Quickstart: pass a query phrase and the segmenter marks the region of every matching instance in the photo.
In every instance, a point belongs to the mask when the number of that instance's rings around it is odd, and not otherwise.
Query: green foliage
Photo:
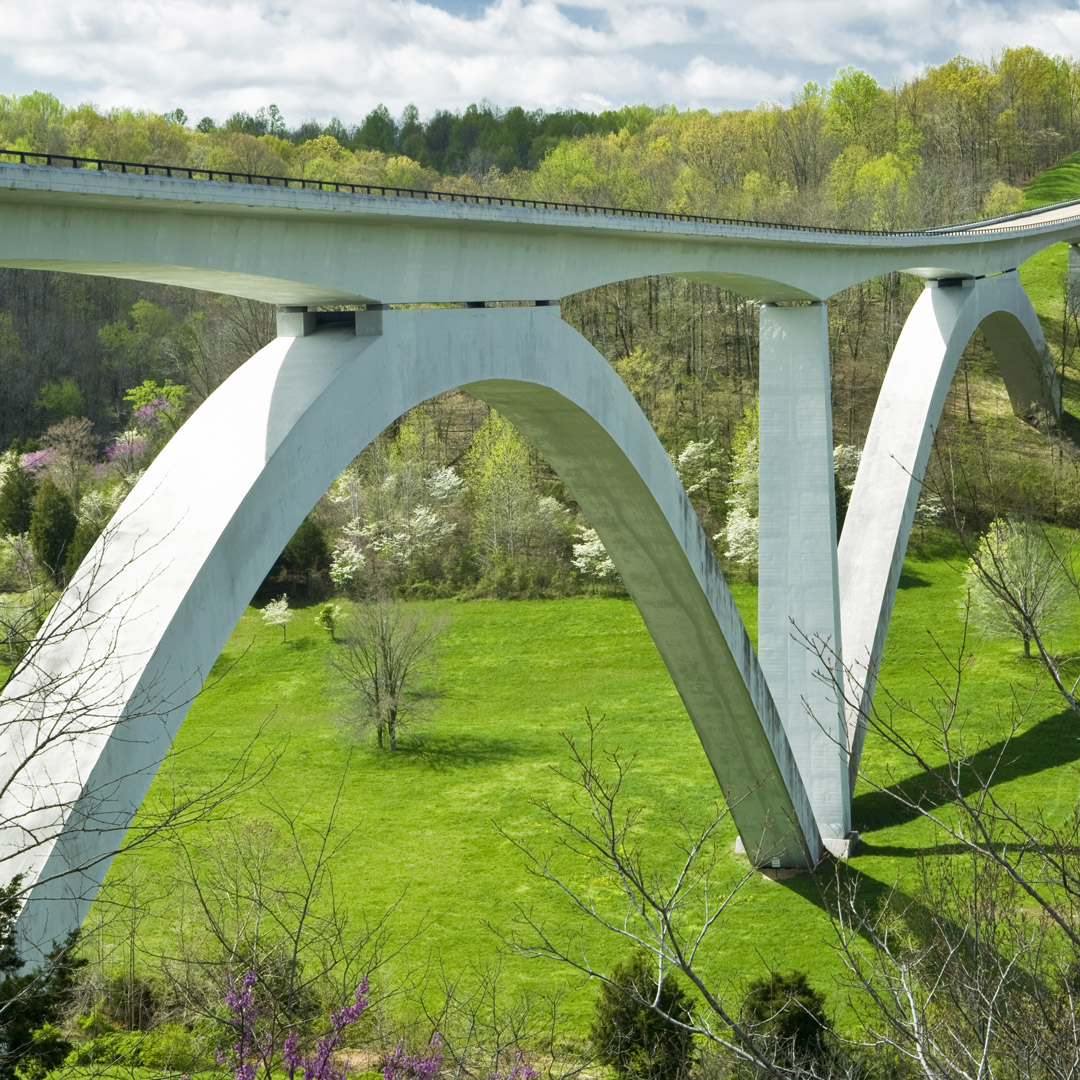
[[[143,381],[139,386],[128,389],[123,396],[123,400],[131,404],[133,410],[150,405],[154,405],[159,401],[166,401],[176,414],[183,414],[187,396],[187,386],[176,384],[168,380],[161,384],[149,379]]]
[[[81,563],[95,543],[102,530],[98,523],[91,519],[83,517],[79,519],[72,539],[68,546],[64,560],[64,574],[67,581],[72,578]]]
[[[1041,637],[1067,619],[1066,601],[1073,595],[1067,565],[1050,540],[1044,528],[1033,521],[1016,518],[998,518],[992,522],[973,550],[964,572],[973,619],[978,627],[990,633],[1021,638],[1026,658],[1031,656],[1031,643],[1036,635]]]
[[[80,971],[87,963],[75,953],[78,931],[74,932],[50,951],[39,970],[20,973],[22,962],[16,951],[13,933],[14,919],[20,907],[19,887],[22,881],[17,878],[0,890],[0,1011],[0,1080],[37,1080],[63,1062],[71,1046],[57,1025],[68,1002]]]
[[[533,491],[534,473],[528,446],[510,422],[493,410],[478,430],[466,457],[465,476],[474,513],[474,537],[478,548],[493,565],[501,557],[512,562],[524,543],[529,511],[536,498]]]
[[[844,142],[868,146],[872,119],[882,93],[872,76],[852,66],[847,66],[838,71],[828,88],[826,112],[833,128]]]
[[[144,1034],[138,1050],[138,1063],[147,1068],[158,1070],[163,1073],[180,1074],[192,1074],[211,1065],[213,1057],[209,1051],[209,1041],[202,1032],[193,1031],[181,1023],[163,1023]]]
[[[276,561],[259,590],[263,593],[284,588],[301,595],[317,595],[326,587],[330,565],[330,550],[325,534],[320,524],[312,515],[308,515],[302,522]]]
[[[998,179],[992,186],[983,201],[982,214],[985,218],[996,218],[1018,213],[1024,208],[1025,196],[1024,191]]]
[[[690,999],[672,975],[665,975],[658,988],[654,957],[643,950],[637,950],[614,968],[609,982],[602,983],[597,999],[596,1016],[591,1029],[591,1040],[600,1061],[613,1067],[617,1075],[628,1080],[681,1080],[688,1074],[693,1042],[692,1034],[678,1024],[690,1023]]]
[[[806,973],[796,971],[783,975],[775,972],[750,984],[742,1002],[741,1021],[750,1032],[762,1039],[769,1051],[783,1061],[805,1064],[822,1060],[828,1052],[828,1038],[830,1027],[824,1011],[825,998],[811,987]]]
[[[40,388],[34,403],[35,408],[41,413],[46,425],[83,412],[85,403],[84,395],[73,377],[67,376],[58,382],[48,381]]]
[[[59,583],[64,580],[64,568],[68,550],[74,538],[78,523],[71,497],[47,477],[38,488],[29,529],[31,547],[39,564],[47,569]]]
[[[344,612],[340,604],[333,603],[327,603],[321,606],[316,617],[317,624],[328,632],[332,641],[336,640],[336,627]]]
[[[32,517],[37,486],[30,471],[22,467],[16,455],[12,454],[4,462],[4,467],[0,477],[0,534],[17,535],[25,533],[29,530]]]

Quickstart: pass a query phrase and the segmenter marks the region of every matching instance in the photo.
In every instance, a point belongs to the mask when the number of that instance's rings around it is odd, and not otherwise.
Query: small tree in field
[[[283,642],[287,641],[287,626],[294,613],[289,607],[287,595],[283,595],[277,599],[272,601],[260,610],[260,614],[265,624],[269,626],[281,625],[283,633]]]
[[[965,573],[965,580],[969,590],[972,616],[977,625],[991,633],[1020,636],[1026,657],[1031,657],[1032,641],[1041,646],[1044,635],[1063,617],[1063,604],[1072,590],[1067,565],[1041,527],[1030,521],[1008,517],[995,519],[972,551]]]
[[[353,691],[359,708],[355,723],[375,728],[378,747],[395,750],[400,729],[416,717],[422,706],[424,683],[435,671],[435,642],[445,623],[424,617],[420,611],[399,601],[382,599],[360,605],[344,623],[340,646],[331,663]]]
[[[741,1019],[747,1030],[760,1038],[774,1060],[796,1068],[822,1062],[826,1059],[829,1025],[824,1010],[825,1001],[822,995],[811,987],[805,974],[801,972],[792,972],[786,975],[774,971],[767,976],[756,980],[749,985],[741,1010]]]

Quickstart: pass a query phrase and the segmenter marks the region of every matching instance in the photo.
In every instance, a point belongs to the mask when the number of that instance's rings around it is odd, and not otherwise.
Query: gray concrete
[[[843,710],[836,687],[842,668],[833,465],[833,441],[827,316],[824,303],[790,306],[762,305],[760,318],[758,639],[760,662],[797,760],[801,764],[810,799],[824,839],[842,842],[851,830],[847,742]]]
[[[1009,269],[1058,239],[1080,241],[1080,209],[1075,205],[1016,218],[994,225],[899,236],[871,236],[752,225],[721,225],[393,198],[0,164],[0,265],[66,271],[154,281],[241,295],[282,305],[550,300],[597,285],[653,274],[674,275],[718,285],[763,300],[824,299],[848,286],[896,269],[930,278],[985,275]]]
[[[70,685],[50,683],[39,694],[32,677],[0,700],[0,841],[6,876],[20,871],[36,882],[19,924],[23,943],[46,943],[77,925],[184,714],[259,583],[307,511],[360,449],[408,408],[443,390],[462,385],[509,417],[557,469],[606,543],[682,696],[753,862],[812,866],[821,855],[819,831],[797,764],[744,628],[691,504],[649,423],[604,358],[562,321],[557,307],[366,313],[357,329],[320,329],[307,337],[279,338],[235,373],[190,419],[151,466],[120,511],[116,524],[73,581],[55,618],[67,611],[68,632],[39,653],[36,675],[79,671],[81,708],[68,706]]]
[[[1075,243],[1071,243],[1068,249],[1068,257],[1066,287],[1066,297],[1067,313],[1074,316],[1080,315],[1080,248]]]
[[[985,335],[1000,366],[1015,411],[1023,417],[1037,410],[1060,413],[1060,395],[1038,319],[1014,272],[948,288],[930,281],[907,320],[890,363],[865,444],[838,551],[843,656],[848,667],[845,690],[851,774],[854,779],[860,761],[868,714],[883,652],[895,594],[935,432],[957,363],[969,339],[979,328]]]

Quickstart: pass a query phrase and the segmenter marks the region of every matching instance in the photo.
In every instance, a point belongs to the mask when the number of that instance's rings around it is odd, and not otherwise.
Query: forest
[[[462,392],[447,393],[402,416],[352,463],[310,513],[267,576],[187,726],[191,743],[161,785],[209,776],[210,734],[243,760],[253,716],[269,711],[268,729],[306,732],[305,766],[238,793],[244,813],[198,823],[203,832],[164,829],[160,846],[115,875],[79,949],[59,950],[44,985],[26,982],[6,936],[18,883],[0,895],[0,1077],[214,1075],[339,1077],[347,1065],[387,1080],[602,1075],[647,1078],[1074,1076],[1080,1038],[1073,759],[1075,617],[1027,668],[1027,624],[998,626],[971,560],[1008,551],[1010,522],[1038,532],[1073,570],[1072,539],[1080,525],[1080,457],[1076,361],[1080,327],[1057,249],[1021,268],[1065,389],[1065,418],[1014,416],[985,342],[971,341],[948,397],[909,555],[888,693],[871,725],[878,759],[860,792],[866,859],[792,883],[781,900],[730,858],[734,837],[722,814],[692,832],[672,792],[716,788],[674,731],[686,718],[597,536],[558,477],[505,419]],[[472,105],[462,113],[373,110],[364,118],[286,121],[275,105],[221,119],[66,105],[47,92],[0,98],[0,151],[30,151],[278,176],[879,230],[916,228],[998,216],[1080,195],[1080,61],[1020,45],[984,63],[960,57],[887,87],[853,67],[783,103],[718,114],[642,104],[597,114]],[[54,272],[0,270],[0,677],[23,658],[50,606],[145,468],[192,411],[275,334],[274,309],[247,299]],[[638,400],[670,454],[753,633],[756,572],[757,304],[735,293],[659,276],[616,283],[561,299],[562,316],[604,355]],[[594,943],[593,981],[560,995],[507,959],[511,990],[492,965],[461,975],[444,966],[470,958],[477,923],[432,914],[447,951],[424,959],[368,910],[350,926],[329,879],[333,852],[375,870],[338,871],[344,887],[397,916],[445,902],[438,881],[408,886],[400,860],[474,862],[464,836],[498,869],[462,882],[455,906],[491,921],[517,903],[516,953],[561,958],[523,877],[557,878],[579,899],[600,879],[600,906],[624,894],[660,928],[660,953]],[[408,702],[435,733],[349,749],[346,786],[340,725],[350,612],[402,601],[433,640],[445,617],[443,690]],[[829,298],[838,529],[888,359],[922,282],[892,273]],[[627,790],[672,813],[647,819],[646,840],[693,847],[723,892],[773,916],[768,959],[745,922],[732,931],[725,969],[652,962],[702,914],[698,894],[680,904],[642,870],[638,810],[620,818]],[[545,701],[580,714],[579,687],[598,699],[635,712],[620,757],[594,722],[553,762]],[[495,781],[526,793],[542,767],[561,793],[541,802],[541,833],[569,837],[550,862],[521,834],[538,825]],[[1046,787],[995,800],[991,782],[1032,779],[1012,758],[1011,740],[1034,742],[1056,770]],[[360,779],[396,809],[361,837],[334,832]],[[526,872],[473,829],[490,815],[526,860]],[[597,835],[607,855],[577,878],[562,856],[592,852]],[[909,843],[915,852],[890,892],[882,865]],[[817,956],[824,910],[840,941],[832,961]],[[1047,601],[1070,612],[1079,594],[1074,573]],[[425,808],[446,797],[452,824],[436,833]],[[659,763],[655,779],[629,775],[637,751]],[[926,645],[927,629],[957,635],[960,645]],[[482,713],[503,736],[478,736],[473,712]],[[958,577],[972,583],[963,609],[951,600]],[[986,629],[991,644],[969,652],[966,634]],[[956,739],[969,696],[978,718]],[[1035,655],[1052,631],[1043,605]]]
[[[599,114],[541,114],[481,105],[421,120],[413,107],[394,120],[381,105],[359,122],[288,125],[275,106],[191,125],[180,109],[168,115],[65,106],[47,92],[0,99],[0,147],[348,182],[381,183],[769,220],[883,229],[917,227],[1009,213],[1024,205],[1023,183],[1076,148],[1080,109],[1080,62],[1022,47],[1004,49],[990,65],[960,57],[886,89],[856,69],[842,69],[827,87],[808,84],[790,104],[717,114],[640,106]],[[392,586],[411,595],[554,595],[605,582],[575,566],[575,546],[592,542],[568,494],[527,446],[459,394],[427,405],[355,465],[349,496],[321,504],[307,530],[306,568],[278,569],[279,586],[310,596],[327,592],[334,549],[363,555],[373,576],[392,564]],[[273,334],[272,311],[252,301],[72,275],[0,270],[0,445],[81,455],[80,468],[132,473],[163,435],[139,428],[130,396],[138,386],[183,386],[173,425]],[[753,569],[723,532],[736,494],[734,449],[752,433],[756,380],[756,309],[741,296],[675,278],[620,282],[563,300],[563,316],[607,356],[636,396],[674,458],[729,571]],[[837,441],[842,505],[887,361],[919,284],[896,273],[849,289],[829,301]],[[1024,510],[1050,522],[1070,522],[1077,510],[1075,461],[1061,438],[1043,455],[1022,428],[991,435],[973,405],[969,370],[988,361],[976,340],[964,362],[962,424],[948,426],[956,454],[999,459]],[[1069,365],[1076,341],[1060,296],[1054,296],[1046,330],[1061,365]],[[78,450],[49,447],[44,433],[75,416],[91,421]],[[500,456],[520,490],[502,493],[506,521],[489,521]],[[438,501],[419,490],[449,469],[459,486]]]

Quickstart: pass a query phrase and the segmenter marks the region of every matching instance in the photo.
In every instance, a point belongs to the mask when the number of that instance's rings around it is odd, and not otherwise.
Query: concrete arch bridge
[[[732,812],[748,857],[757,865],[812,866],[828,851],[843,855],[851,838],[850,795],[896,587],[935,427],[959,356],[976,328],[989,340],[1017,414],[1060,411],[1060,399],[1039,325],[1014,268],[1055,241],[1080,242],[1080,205],[1070,204],[987,223],[916,233],[882,234],[478,204],[7,164],[0,166],[0,265],[132,278],[236,294],[279,305],[278,336],[216,391],[156,458],[49,617],[40,646],[0,699],[0,840],[4,880],[23,872],[28,892],[19,927],[25,947],[48,943],[77,925],[192,700],[259,583],[308,510],[358,451],[408,408],[444,390],[462,386],[509,417],[557,470],[596,528],[634,598],[678,689]],[[697,517],[655,432],[606,360],[560,318],[557,297],[606,283],[659,273],[735,289],[761,303],[759,649],[755,654]],[[927,283],[900,336],[873,418],[839,546],[836,538],[826,300],[848,286],[893,270],[918,275]],[[351,306],[356,313],[319,315],[319,305]],[[793,629],[820,644],[820,657],[794,638]],[[396,305],[465,305],[421,310]]]

